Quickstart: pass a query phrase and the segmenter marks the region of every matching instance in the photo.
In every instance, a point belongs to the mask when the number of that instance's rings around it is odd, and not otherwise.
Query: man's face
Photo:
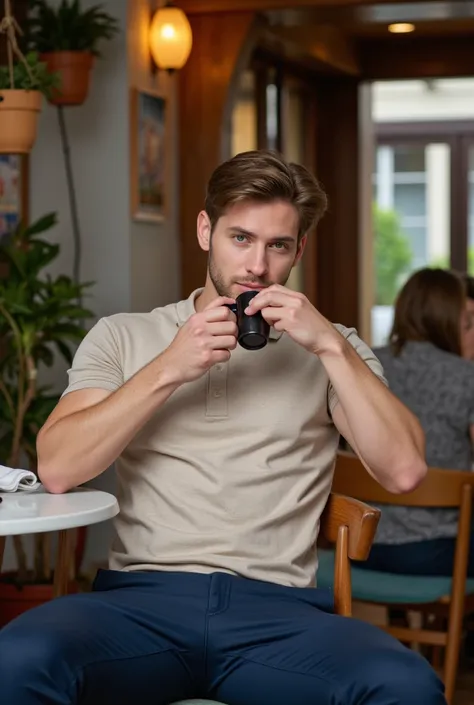
[[[264,203],[249,201],[234,205],[219,219],[211,236],[209,218],[203,210],[198,216],[198,237],[201,247],[209,252],[208,275],[218,295],[235,298],[244,291],[261,289],[274,284],[285,284],[293,267],[300,260],[307,237],[302,238],[298,245],[298,212],[289,202],[279,201]]]
[[[467,298],[462,324],[462,346],[463,356],[468,359],[474,360],[474,300]]]

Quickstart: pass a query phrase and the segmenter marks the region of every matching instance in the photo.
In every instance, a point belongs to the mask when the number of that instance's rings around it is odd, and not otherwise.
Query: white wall
[[[178,157],[177,76],[160,71],[153,75],[150,71],[150,61],[147,42],[147,34],[150,18],[150,8],[156,5],[150,0],[132,0],[129,4],[128,39],[128,74],[130,87],[156,90],[167,99],[167,142],[169,149],[167,164],[167,174],[168,194],[164,195],[168,199],[166,220],[162,223],[154,224],[132,221],[130,225],[131,310],[141,311],[179,299],[181,290],[179,267],[178,204]]]
[[[83,244],[81,280],[96,282],[90,299],[86,302],[98,317],[121,311],[138,311],[149,310],[177,299],[180,295],[177,184],[178,179],[176,77],[161,73],[153,77],[150,71],[146,38],[150,12],[148,0],[105,0],[102,5],[120,22],[120,33],[113,41],[103,45],[103,58],[98,60],[93,71],[90,95],[84,105],[65,110],[70,141]],[[166,221],[158,225],[134,222],[130,216],[129,113],[130,86],[157,88],[168,100],[169,115],[168,164],[169,209]],[[60,224],[50,233],[50,239],[61,244],[61,254],[54,266],[54,272],[72,274],[73,245],[69,205],[56,109],[46,104],[40,119],[38,139],[31,154],[30,209],[32,220],[52,210],[57,211]],[[103,524],[90,528],[85,564],[93,564],[105,559],[111,535],[110,525]],[[53,384],[61,392],[67,383],[65,364],[59,364],[51,371],[42,370],[41,381]],[[113,471],[109,470],[91,484],[114,492]],[[11,547],[6,546],[5,569],[12,567]],[[96,0],[83,0],[83,7],[96,4]]]

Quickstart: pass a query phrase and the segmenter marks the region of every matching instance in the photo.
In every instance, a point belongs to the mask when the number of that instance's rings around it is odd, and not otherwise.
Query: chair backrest
[[[321,519],[321,534],[330,544],[336,544],[342,527],[346,526],[348,530],[348,557],[353,560],[364,560],[368,557],[372,543],[374,539],[381,513],[378,509],[374,508],[355,498],[333,493],[330,495]]]
[[[357,456],[347,452],[339,452],[337,456],[332,491],[353,497],[369,503],[425,507],[460,507],[463,495],[463,489],[467,486],[472,489],[474,485],[474,473],[468,471],[450,470],[430,467],[424,480],[414,491],[404,494],[394,494],[384,489],[366,470]]]

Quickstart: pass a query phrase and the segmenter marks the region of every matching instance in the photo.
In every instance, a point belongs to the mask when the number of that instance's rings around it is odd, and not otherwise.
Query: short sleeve
[[[116,337],[114,333],[112,324],[106,318],[102,318],[94,325],[81,342],[74,357],[72,365],[68,372],[69,384],[62,396],[73,391],[89,388],[98,388],[111,391],[115,391],[124,383],[122,366],[120,362],[119,350]]]
[[[361,358],[378,378],[388,387],[388,383],[384,375],[382,364],[368,345],[359,338],[357,331],[353,328],[346,328],[342,326],[336,325],[337,329],[353,347]],[[331,415],[338,402],[338,399],[333,386],[330,382],[328,388],[328,408]]]

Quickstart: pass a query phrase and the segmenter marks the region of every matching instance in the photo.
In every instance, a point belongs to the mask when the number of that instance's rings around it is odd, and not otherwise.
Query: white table
[[[79,487],[64,494],[50,494],[41,487],[36,490],[11,493],[0,493],[2,500],[0,504],[0,572],[1,570],[6,537],[24,534],[41,533],[55,531],[59,532],[57,563],[55,572],[54,595],[58,596],[66,593],[68,582],[68,571],[71,548],[71,530],[80,527],[92,525],[114,517],[120,511],[116,497],[106,492]]]

